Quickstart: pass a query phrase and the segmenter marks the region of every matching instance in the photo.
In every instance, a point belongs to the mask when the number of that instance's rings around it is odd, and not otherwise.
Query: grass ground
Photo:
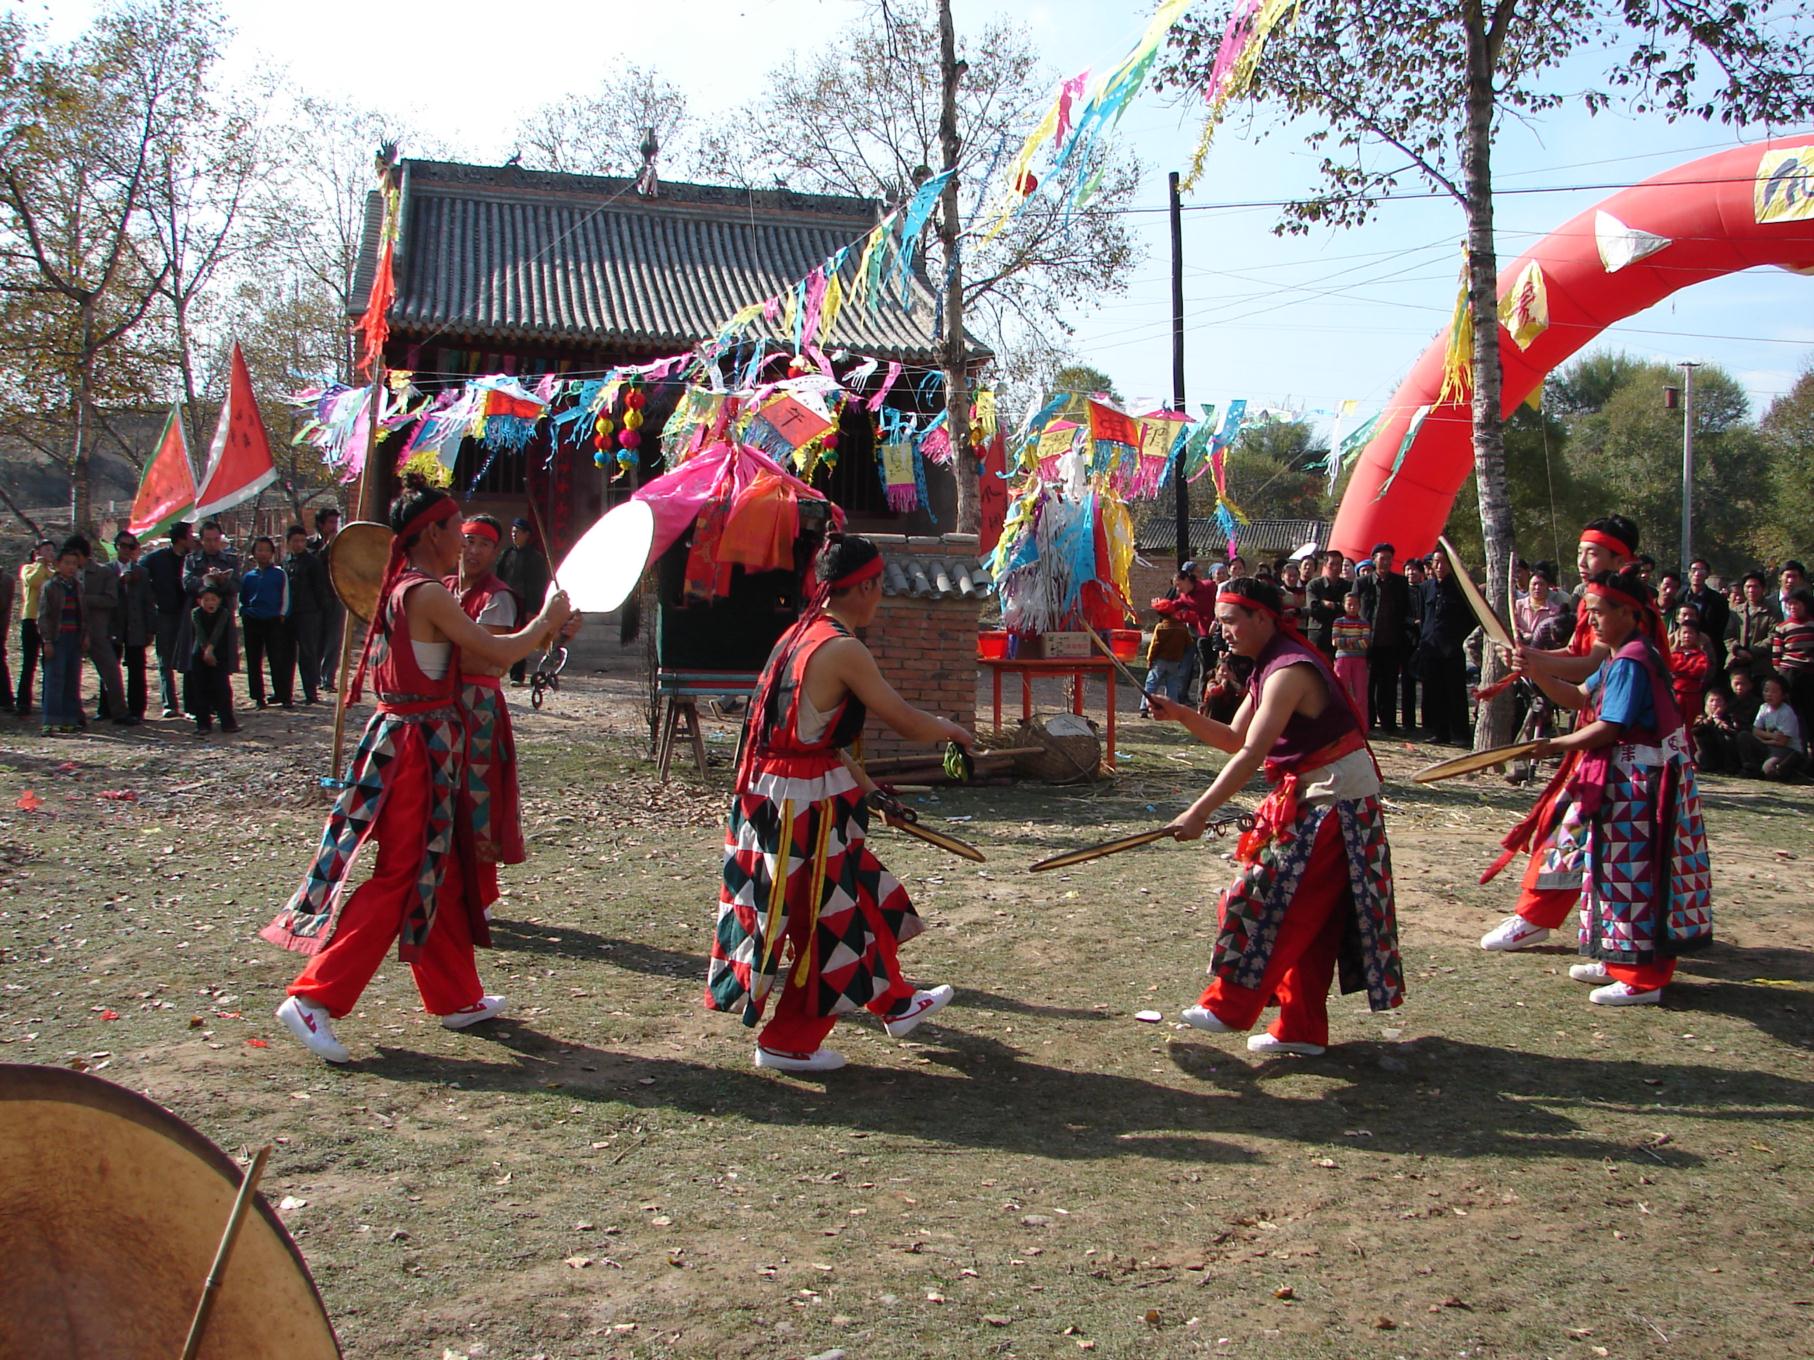
[[[1219,758],[1149,724],[1123,728],[1124,776],[1088,790],[1032,786],[942,793],[921,814],[982,846],[990,862],[971,866],[882,830],[877,841],[932,927],[906,954],[914,976],[956,984],[960,1001],[904,1044],[859,1021],[838,1031],[853,1067],[819,1082],[755,1072],[748,1031],[699,1007],[713,911],[724,781],[654,783],[631,708],[579,681],[519,726],[533,859],[510,872],[486,981],[513,999],[506,1022],[454,1036],[419,1013],[406,972],[390,965],[341,1031],[357,1060],[337,1071],[308,1058],[270,1017],[297,962],[254,937],[300,876],[323,812],[314,788],[327,716],[252,714],[240,739],[203,744],[162,723],[144,735],[48,740],[0,726],[0,1060],[83,1065],[158,1099],[234,1153],[278,1141],[265,1186],[306,1254],[350,1357],[976,1356],[1780,1357],[1814,1354],[1814,1285],[1807,1169],[1814,1160],[1814,927],[1806,867],[1814,855],[1806,790],[1708,780],[1720,943],[1685,967],[1665,1009],[1596,1010],[1566,974],[1567,949],[1488,957],[1474,945],[1513,892],[1474,881],[1527,796],[1492,781],[1417,788],[1402,779],[1430,750],[1384,749],[1409,1000],[1387,1016],[1342,997],[1326,1059],[1263,1061],[1173,1023],[1201,986],[1228,843],[1158,846],[1048,878],[1023,872],[1041,854],[1152,823],[1206,781]]]

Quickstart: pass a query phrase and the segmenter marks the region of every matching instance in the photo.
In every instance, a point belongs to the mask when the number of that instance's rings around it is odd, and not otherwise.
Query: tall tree
[[[281,237],[280,216],[269,211],[269,199],[260,187],[273,169],[269,131],[251,111],[267,107],[266,90],[232,90],[224,100],[199,91],[182,135],[165,142],[157,149],[145,205],[151,241],[144,253],[163,275],[161,289],[178,364],[191,448],[203,446],[197,378],[197,309],[217,280],[227,278],[240,261],[259,251],[268,266],[278,258],[271,248]]]
[[[32,299],[52,324],[44,336],[60,348],[42,368],[60,372],[69,417],[70,514],[76,526],[92,526],[90,467],[97,436],[96,402],[104,360],[143,324],[167,278],[167,269],[142,256],[146,206],[161,152],[183,134],[214,52],[214,17],[206,8],[172,0],[128,0],[98,16],[91,28],[67,48],[41,48],[29,31],[10,19],[0,31],[0,78],[8,119],[4,165],[0,167],[0,264],[7,293]]]
[[[1227,465],[1228,495],[1252,519],[1320,519],[1326,511],[1325,480],[1316,467],[1327,455],[1327,448],[1320,444],[1311,425],[1307,421],[1274,419],[1245,426],[1230,452]]]
[[[1115,387],[1112,379],[1102,370],[1081,362],[1072,362],[1060,366],[1052,373],[1049,390],[1053,395],[1064,394],[1065,402],[1058,415],[1066,419],[1081,419],[1086,413],[1087,402],[1092,395],[1101,394],[1118,407],[1123,399]]]
[[[590,95],[550,102],[537,108],[519,123],[516,134],[523,163],[535,169],[592,175],[632,176],[642,168],[644,141],[651,132],[666,163],[690,170],[705,169],[696,161],[695,128],[684,92],[655,72],[631,64],[613,69]]]
[[[1814,530],[1809,527],[1809,508],[1814,506],[1814,365],[1807,367],[1789,391],[1773,401],[1760,424],[1769,462],[1768,490],[1752,544],[1761,562],[1777,562],[1793,555],[1805,561],[1814,549]]]
[[[1595,407],[1570,417],[1568,458],[1575,476],[1592,484],[1597,501],[1625,512],[1639,524],[1645,550],[1664,567],[1686,567],[1676,561],[1680,536],[1684,410],[1665,405],[1664,388],[1681,383],[1680,370],[1665,363],[1629,364]],[[1719,366],[1705,365],[1696,374],[1694,411],[1696,543],[1718,572],[1730,572],[1751,564],[1753,535],[1766,514],[1770,474],[1768,445],[1751,423],[1749,400],[1740,384]]]
[[[1565,58],[1606,54],[1602,87],[1585,91],[1586,106],[1598,111],[1617,98],[1634,110],[1741,125],[1786,125],[1814,111],[1814,57],[1796,17],[1806,12],[1803,0],[1766,0],[1713,4],[1699,0],[1314,0],[1306,0],[1296,23],[1277,30],[1256,75],[1254,94],[1286,117],[1320,155],[1321,187],[1288,207],[1280,229],[1301,232],[1319,224],[1346,226],[1365,222],[1407,174],[1452,197],[1464,209],[1472,351],[1470,371],[1478,504],[1488,561],[1504,561],[1515,545],[1503,438],[1492,161],[1493,128],[1503,117],[1529,117],[1559,106],[1579,90],[1578,67],[1560,70]],[[1175,32],[1168,78],[1179,87],[1202,87],[1223,39],[1219,14],[1188,16]],[[1499,703],[1482,719],[1482,739],[1501,738],[1510,724],[1509,704]],[[1504,610],[1504,581],[1490,579],[1491,599]]]
[[[943,44],[935,0],[867,0],[857,21],[769,75],[767,93],[707,137],[705,156],[745,182],[900,202],[930,173],[954,158],[958,171],[947,194],[971,216],[988,191],[991,169],[1007,162],[1052,98],[1054,86],[1023,27],[999,21],[951,37],[951,67],[958,72],[950,128],[943,121]],[[1069,304],[1121,290],[1138,250],[1121,213],[1137,186],[1138,166],[1131,156],[1100,145],[1069,162],[1059,182],[1043,185],[1012,223],[990,240],[951,236],[947,211],[942,239],[929,239],[923,257],[935,296],[957,288],[940,311],[961,311],[963,325],[999,353],[1014,348],[1050,348],[1070,334],[1062,313]],[[1096,180],[1095,196],[1080,210],[1070,207],[1071,189]],[[952,270],[954,248],[961,239],[962,270]],[[953,436],[967,437],[967,420],[954,423]],[[954,132],[956,152],[949,151],[945,131]]]

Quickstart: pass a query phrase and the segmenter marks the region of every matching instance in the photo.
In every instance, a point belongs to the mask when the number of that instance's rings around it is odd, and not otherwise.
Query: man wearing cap
[[[1541,942],[1565,922],[1580,900],[1585,848],[1580,818],[1573,813],[1573,798],[1568,783],[1569,766],[1565,763],[1541,794],[1531,812],[1502,840],[1503,852],[1482,876],[1483,884],[1499,873],[1520,851],[1530,851],[1515,911],[1481,938],[1481,948],[1493,952],[1517,951]],[[1521,644],[1512,657],[1513,666],[1547,691],[1545,679],[1565,685],[1583,685],[1611,657],[1611,650],[1598,638],[1588,609],[1581,607],[1568,648],[1555,652]],[[1592,520],[1579,535],[1577,563],[1585,594],[1587,584],[1603,574],[1616,574],[1633,563],[1639,541],[1637,525],[1617,514]],[[1596,722],[1595,701],[1588,702],[1577,723],[1578,729]]]
[[[541,548],[535,544],[529,520],[518,516],[512,521],[510,546],[501,551],[495,566],[495,573],[526,608],[538,608],[547,592],[550,577],[548,562]],[[511,666],[509,672],[511,683],[518,686],[523,684],[526,672],[526,659]]]
[[[1381,778],[1366,739],[1363,722],[1328,664],[1284,616],[1279,592],[1266,583],[1242,577],[1218,592],[1217,616],[1234,652],[1255,662],[1250,687],[1231,724],[1220,723],[1155,696],[1155,715],[1176,720],[1207,744],[1232,754],[1213,784],[1167,827],[1179,841],[1201,837],[1211,815],[1262,770],[1273,786],[1237,847],[1238,875],[1221,899],[1210,985],[1180,1018],[1207,1033],[1234,1033],[1251,1029],[1272,1001],[1281,1011],[1270,1029],[1247,1040],[1250,1052],[1320,1056],[1328,1041],[1328,991],[1339,966],[1343,993],[1364,989],[1374,1011],[1401,1005],[1405,985],[1396,934],[1393,879],[1380,799]]]
[[[463,654],[460,669],[467,723],[466,804],[470,815],[480,904],[488,912],[499,897],[498,864],[519,864],[525,860],[513,733],[501,683],[503,668]],[[514,632],[523,613],[523,602],[494,571],[502,539],[502,527],[492,515],[470,515],[462,524],[463,545],[458,573],[445,581],[468,617],[496,636]]]

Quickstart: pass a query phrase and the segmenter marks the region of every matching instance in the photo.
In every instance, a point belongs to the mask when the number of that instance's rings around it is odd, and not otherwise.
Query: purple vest
[[[1268,755],[1268,761],[1294,764],[1360,729],[1343,691],[1326,660],[1317,652],[1280,630],[1257,657],[1252,682],[1252,691],[1257,709],[1265,682],[1274,672],[1293,664],[1306,664],[1314,667],[1326,686],[1326,702],[1321,714],[1312,719],[1294,711]]]

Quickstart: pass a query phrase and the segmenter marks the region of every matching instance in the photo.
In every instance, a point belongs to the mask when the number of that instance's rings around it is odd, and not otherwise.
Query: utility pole
[[[1171,253],[1172,346],[1173,383],[1172,408],[1182,417],[1185,408],[1183,285],[1182,241],[1179,173],[1173,170],[1168,177]],[[1181,458],[1174,472],[1176,553],[1179,568],[1191,557],[1189,488]]]
[[[938,234],[946,263],[943,353],[947,422],[956,487],[956,529],[969,535],[980,532],[980,501],[977,469],[970,439],[970,402],[967,378],[963,320],[963,285],[960,250],[959,183],[956,171],[961,150],[957,126],[957,90],[968,65],[957,60],[951,0],[937,0],[940,41],[941,106],[938,132],[945,173],[949,175],[942,192]]]
[[[1685,574],[1693,557],[1692,541],[1693,489],[1693,373],[1700,363],[1685,361],[1678,365],[1684,372],[1683,415],[1682,514],[1679,569]]]

